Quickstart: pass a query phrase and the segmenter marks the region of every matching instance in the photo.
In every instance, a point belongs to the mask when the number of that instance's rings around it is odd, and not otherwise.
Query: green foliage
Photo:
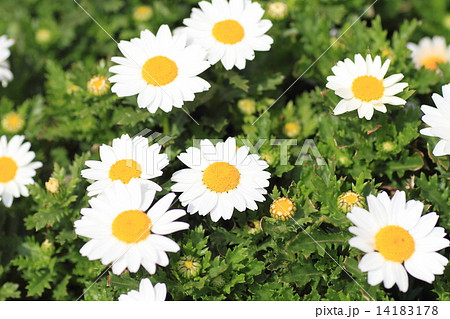
[[[0,33],[16,39],[9,62],[15,78],[7,88],[0,88],[0,118],[14,110],[24,119],[24,126],[17,134],[25,135],[43,168],[38,170],[34,185],[29,186],[30,197],[17,199],[8,210],[0,202],[0,300],[116,300],[122,294],[138,288],[142,277],[166,284],[170,300],[449,300],[450,266],[431,285],[411,278],[409,293],[367,284],[367,274],[359,271],[358,264],[364,253],[349,246],[351,223],[338,207],[337,197],[350,189],[365,196],[385,191],[406,190],[407,198],[425,202],[425,212],[439,212],[439,225],[450,231],[449,157],[431,155],[438,138],[419,135],[422,125],[420,105],[432,105],[431,93],[441,93],[441,86],[450,82],[450,64],[439,64],[440,72],[414,68],[406,42],[417,42],[424,36],[442,35],[450,42],[449,2],[439,0],[428,1],[414,0],[379,1],[358,20],[369,4],[362,0],[286,0],[290,11],[285,19],[275,20],[268,34],[275,40],[270,52],[258,52],[243,70],[226,71],[219,63],[200,75],[211,84],[211,90],[197,95],[195,100],[167,113],[159,110],[155,115],[137,107],[136,97],[120,98],[110,91],[99,97],[88,92],[87,83],[94,75],[110,76],[111,57],[120,55],[115,42],[72,1],[19,0],[1,2]],[[81,209],[89,206],[86,191],[88,184],[80,175],[86,160],[98,160],[98,146],[126,133],[132,136],[146,129],[172,138],[162,145],[171,162],[157,182],[169,192],[172,172],[185,167],[175,157],[200,138],[221,139],[235,135],[239,146],[246,145],[268,162],[271,176],[265,203],[259,203],[257,211],[235,212],[231,220],[213,223],[208,216],[188,215],[182,219],[190,224],[190,229],[170,236],[180,245],[180,252],[169,254],[170,264],[150,275],[142,268],[135,274],[125,272],[118,277],[99,261],[90,261],[78,253],[85,240],[75,235],[73,225],[80,217]],[[387,105],[387,113],[376,112],[370,121],[358,118],[355,111],[334,117],[333,110],[340,98],[324,86],[334,64],[359,53],[392,60],[387,75],[402,73],[409,87],[397,96],[409,101],[404,107]],[[142,2],[135,0],[85,1],[80,2],[116,41],[129,40],[148,27],[154,33],[162,23],[177,28],[199,1],[158,0]],[[270,217],[270,203],[281,196],[289,197],[297,206],[293,218],[283,222]],[[180,273],[178,261],[187,255],[199,261],[199,273],[187,279]],[[154,14],[147,22],[133,19],[134,9],[143,3],[152,7]],[[244,112],[237,107],[242,98],[255,101],[254,111]],[[51,176],[59,182],[59,190],[52,194],[44,186]],[[292,135],[285,129],[288,122],[298,125],[299,131]],[[14,136],[0,126],[0,135]],[[305,142],[308,138],[315,143],[311,148]],[[42,30],[48,30],[47,38],[42,38]],[[265,9],[270,1],[260,0]],[[449,258],[448,247],[442,254]]]

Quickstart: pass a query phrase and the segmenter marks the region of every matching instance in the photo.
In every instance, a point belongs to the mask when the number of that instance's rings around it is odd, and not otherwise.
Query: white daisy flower
[[[398,105],[404,105],[407,101],[395,96],[408,86],[407,82],[397,83],[403,78],[403,74],[394,74],[384,79],[390,63],[389,58],[381,66],[381,59],[377,55],[373,61],[371,56],[367,54],[366,61],[360,54],[356,54],[354,62],[347,58],[343,61],[339,61],[332,69],[334,76],[328,76],[326,87],[335,91],[335,94],[343,98],[336,106],[333,114],[338,115],[358,109],[359,118],[371,119],[375,110],[385,113],[387,110],[385,104]]]
[[[8,39],[6,35],[2,35],[1,37],[0,35],[0,81],[3,87],[7,86],[8,82],[12,81],[13,77],[13,75],[11,71],[10,70],[9,62],[6,60],[10,57],[10,52],[9,47],[13,45],[15,41],[12,39]]]
[[[446,46],[446,42],[445,37],[435,36],[432,38],[426,37],[421,39],[418,44],[410,43],[406,44],[407,48],[412,51],[410,57],[411,57],[416,68],[419,69],[422,67],[432,70],[438,70],[438,66],[437,63],[447,63],[450,59],[450,46]]]
[[[190,18],[184,19],[183,23],[188,27],[183,30],[193,42],[198,44],[207,49],[208,53],[207,57],[209,62],[213,64],[221,61],[226,70],[230,70],[235,66],[239,69],[244,69],[246,64],[246,60],[254,60],[254,51],[269,51],[274,39],[264,34],[271,28],[272,24],[270,20],[261,20],[264,12],[260,4],[246,0],[212,0],[212,3],[204,1],[199,2],[200,9],[193,8]]]
[[[450,155],[450,84],[442,86],[443,97],[435,93],[431,96],[437,108],[422,104],[421,109],[425,114],[422,118],[423,122],[431,126],[423,129],[419,132],[424,135],[438,137],[442,139],[434,147],[433,154],[436,156]]]
[[[92,238],[80,250],[81,255],[86,256],[91,260],[101,259],[102,264],[106,265],[112,263],[112,273],[119,275],[127,268],[132,273],[137,272],[141,265],[151,274],[155,273],[156,265],[167,266],[169,262],[166,252],[177,252],[180,248],[174,241],[164,236],[171,233],[189,228],[189,223],[174,221],[186,214],[184,210],[178,209],[168,210],[176,195],[170,192],[149,208],[154,198],[156,191],[140,183],[135,179],[126,184],[116,181],[100,195],[91,199],[89,203],[91,207],[81,209],[82,218],[74,223],[76,235]]]
[[[110,83],[115,83],[110,89],[120,97],[131,96],[138,94],[137,100],[139,108],[147,108],[149,112],[155,113],[159,107],[166,112],[172,111],[172,106],[181,108],[185,101],[194,101],[194,94],[210,89],[210,83],[197,76],[211,66],[205,59],[206,51],[199,46],[193,45],[186,46],[186,35],[182,34],[172,36],[170,29],[167,25],[162,25],[155,36],[151,31],[145,30],[141,32],[140,38],[135,38],[130,41],[121,41],[118,46],[124,57],[113,57],[112,61],[119,64],[111,67],[109,71],[117,74],[109,78]]]
[[[35,153],[29,150],[31,146],[30,142],[23,143],[25,137],[23,136],[16,135],[8,142],[6,136],[1,136],[0,141],[0,201],[2,201],[6,207],[11,207],[14,198],[18,198],[21,196],[28,197],[29,193],[26,185],[34,184],[34,180],[32,178],[36,173],[36,169],[42,167],[42,162],[31,162],[35,157]]]
[[[89,168],[81,171],[82,176],[95,182],[88,187],[88,196],[94,196],[100,194],[116,180],[119,180],[125,184],[129,183],[131,179],[138,178],[155,189],[160,192],[161,188],[158,184],[148,180],[162,175],[162,169],[169,163],[167,154],[159,154],[162,146],[157,143],[148,146],[148,139],[141,136],[137,136],[132,139],[125,133],[121,138],[117,138],[112,141],[112,146],[104,145],[100,146],[100,155],[101,161],[96,161],[90,160],[85,163]]]
[[[119,295],[118,301],[133,301],[144,302],[163,301],[165,300],[167,291],[165,283],[157,283],[154,287],[149,279],[147,278],[141,280],[139,287],[139,291],[132,290],[126,294]]]
[[[266,198],[262,195],[267,193],[265,187],[269,186],[270,173],[264,170],[269,165],[256,154],[249,154],[249,148],[245,146],[236,149],[236,142],[234,138],[228,138],[224,143],[220,142],[215,146],[207,139],[201,141],[200,148],[193,147],[187,148],[186,153],[182,153],[177,157],[190,168],[179,170],[173,174],[172,181],[177,182],[172,187],[172,191],[183,192],[179,198],[183,206],[188,206],[187,211],[191,214],[198,212],[201,216],[210,213],[211,219],[215,222],[222,218],[226,220],[231,218],[235,208],[241,212],[247,209],[254,210],[258,209],[255,201],[263,202]]]
[[[377,197],[371,195],[367,197],[368,210],[355,206],[347,216],[356,226],[349,227],[350,232],[357,235],[349,240],[350,245],[366,252],[359,264],[359,269],[368,273],[368,283],[373,286],[383,282],[385,287],[390,289],[395,283],[403,293],[408,290],[408,277],[407,272],[415,278],[431,283],[437,275],[443,274],[444,269],[448,259],[436,252],[449,246],[449,241],[444,238],[446,234],[443,227],[435,227],[439,216],[434,212],[421,216],[424,205],[420,201],[411,200],[406,202],[405,192],[397,191],[391,200],[385,192],[380,193]]]

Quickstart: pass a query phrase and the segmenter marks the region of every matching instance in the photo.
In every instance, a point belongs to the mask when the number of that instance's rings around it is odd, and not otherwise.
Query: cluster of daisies
[[[90,208],[81,209],[82,218],[74,223],[76,234],[90,239],[81,249],[80,253],[92,260],[100,259],[104,265],[112,264],[112,272],[118,276],[126,269],[131,272],[137,272],[141,265],[151,274],[155,273],[158,265],[164,267],[170,263],[166,252],[177,252],[180,248],[177,243],[165,236],[189,228],[189,223],[176,221],[187,213],[182,209],[170,209],[176,197],[174,193],[167,194],[157,201],[153,200],[162,187],[152,180],[163,175],[162,171],[169,163],[167,154],[161,153],[161,146],[157,143],[149,145],[149,140],[141,135],[132,138],[125,134],[113,140],[112,146],[104,145],[99,146],[100,161],[86,160],[87,169],[81,171],[82,176],[93,182],[87,189],[89,196],[95,196],[89,200]],[[229,138],[224,142],[220,142],[214,145],[208,139],[200,141],[200,147],[191,147],[177,157],[188,167],[173,173],[171,191],[181,193],[178,199],[190,214],[209,215],[213,221],[231,218],[235,209],[242,212],[247,209],[257,210],[257,203],[265,200],[266,188],[269,184],[270,173],[264,170],[269,165],[257,155],[250,154],[247,146],[237,147],[235,138]],[[157,286],[159,291],[153,292],[150,281],[143,279],[140,289],[157,299],[166,294],[165,286]],[[133,299],[136,292],[130,292],[129,297]],[[128,299],[122,296],[120,300]]]
[[[76,234],[89,239],[79,252],[91,260],[99,260],[105,265],[111,264],[112,272],[118,276],[126,270],[135,274],[142,265],[150,275],[155,274],[158,265],[165,268],[169,263],[168,252],[179,252],[179,244],[166,236],[189,228],[189,224],[178,219],[188,214],[209,215],[213,222],[230,219],[235,211],[257,210],[257,202],[264,202],[269,184],[268,164],[245,146],[237,147],[235,137],[215,144],[206,139],[177,156],[186,167],[172,174],[171,192],[161,197],[162,187],[156,182],[169,162],[167,154],[161,152],[162,146],[142,136],[131,137],[125,134],[113,140],[111,146],[103,144],[99,148],[100,160],[90,160],[85,163],[88,168],[81,171],[82,176],[92,182],[87,189],[90,207],[81,209],[82,217],[74,223]],[[124,57],[111,58],[116,64],[109,69],[114,75],[108,79],[98,76],[90,80],[87,87],[94,95],[103,95],[109,88],[109,82],[114,83],[110,90],[120,97],[137,95],[138,106],[154,113],[160,108],[166,112],[182,107],[185,101],[194,101],[195,94],[208,90],[211,85],[198,75],[220,61],[226,70],[246,68],[246,61],[255,59],[255,51],[268,51],[273,41],[266,33],[272,25],[270,21],[262,19],[264,12],[260,5],[249,0],[213,0],[209,2],[202,1],[183,22],[185,26],[172,31],[165,24],[154,34],[148,30],[142,31],[139,38],[119,42],[118,46]],[[368,273],[368,284],[376,285],[382,282],[387,289],[396,284],[401,291],[408,291],[408,274],[427,282],[432,282],[435,276],[443,273],[448,259],[436,252],[449,246],[444,228],[436,227],[438,216],[433,212],[421,216],[424,206],[420,201],[407,200],[404,192],[399,191],[390,199],[386,193],[367,196],[367,202],[360,194],[350,191],[339,197],[338,204],[354,224],[349,230],[354,236],[348,243],[366,253],[359,263],[359,268]],[[342,98],[333,111],[335,115],[356,110],[360,118],[372,119],[374,111],[387,112],[386,104],[403,106],[407,101],[396,96],[407,87],[402,74],[387,75],[390,60],[356,54],[354,60],[346,59],[333,67],[326,86]],[[16,197],[29,195],[26,185],[32,184],[36,169],[43,165],[33,161],[35,154],[30,150],[30,143],[24,143],[24,137],[16,135],[8,142],[5,136],[0,137],[0,199],[8,208]],[[432,98],[437,107],[422,106],[424,122],[431,127],[420,130],[422,134],[441,138],[433,152],[436,156],[450,154],[450,84],[443,86],[443,96],[434,93]],[[442,37],[422,39],[418,45],[408,43],[415,66],[438,71],[439,63],[449,63],[450,51]],[[139,291],[134,290],[120,296],[118,300],[165,300],[167,289],[164,283],[153,285],[147,277],[140,281]],[[295,202],[283,196],[270,205],[270,216],[283,221],[292,218],[296,210]],[[0,80],[4,87],[13,78],[8,64],[9,48],[14,42],[3,35],[0,39]],[[287,13],[287,5],[277,1],[269,6],[270,16],[282,19]],[[45,187],[51,192],[57,192],[58,180],[49,180]],[[141,19],[151,16],[153,12],[142,9],[134,13]],[[198,269],[200,265],[193,259],[181,259],[183,263],[189,262]],[[185,209],[170,209],[178,200]],[[252,232],[257,231],[258,221],[252,221]],[[252,108],[250,103],[239,108]]]
[[[172,32],[167,25],[162,25],[155,35],[150,30],[143,30],[138,38],[134,38],[129,41],[120,41],[118,46],[124,57],[113,57],[112,61],[118,64],[109,69],[114,75],[108,79],[113,84],[111,91],[122,97],[137,95],[137,103],[140,108],[146,108],[150,113],[155,113],[159,108],[166,112],[171,111],[173,107],[181,108],[185,101],[193,101],[196,93],[206,91],[210,88],[210,84],[198,75],[220,61],[227,71],[233,68],[244,69],[248,60],[253,60],[255,56],[255,51],[268,51],[273,41],[271,37],[265,34],[273,25],[270,21],[262,18],[264,11],[259,4],[250,0],[212,0],[212,2],[201,1],[198,8],[193,8],[190,17],[183,20],[185,26],[178,28]]]
[[[421,202],[413,200],[406,202],[405,193],[398,190],[391,200],[384,191],[376,197],[371,195],[367,198],[368,212],[365,208],[364,198],[360,194],[350,191],[338,197],[338,206],[348,212],[347,217],[355,224],[348,230],[356,236],[349,241],[350,245],[366,253],[359,263],[359,268],[368,274],[368,284],[377,285],[383,281],[385,288],[391,288],[395,283],[402,292],[408,291],[408,273],[418,279],[431,283],[437,274],[443,274],[448,259],[436,252],[449,246],[449,240],[445,238],[446,234],[444,228],[435,226],[439,216],[434,212],[421,216],[424,206]],[[385,104],[398,105],[405,105],[406,101],[394,95],[403,91],[409,84],[399,81],[403,79],[403,74],[394,74],[385,78],[391,60],[382,61],[378,55],[374,59],[368,54],[365,59],[359,54],[355,54],[354,61],[347,59],[340,61],[332,69],[334,75],[328,77],[326,87],[333,90],[342,99],[333,110],[335,115],[356,110],[360,118],[371,119],[375,110],[385,113],[387,109]],[[425,105],[420,108],[424,114],[421,120],[430,126],[422,129],[421,134],[440,138],[433,151],[434,156],[450,155],[450,84],[442,86],[443,96],[433,93],[432,98],[437,108]],[[446,45],[444,38],[436,36],[431,39],[423,38],[418,45],[408,42],[407,47],[412,51],[411,57],[417,69],[424,68],[439,72],[439,63],[450,63],[450,46]]]

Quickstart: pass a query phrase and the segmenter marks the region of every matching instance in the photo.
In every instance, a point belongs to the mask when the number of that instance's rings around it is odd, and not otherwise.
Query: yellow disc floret
[[[114,181],[117,180],[121,180],[125,184],[129,183],[132,178],[137,178],[141,176],[142,169],[140,164],[133,160],[129,159],[123,159],[118,161],[112,165],[109,171],[109,175],[110,179]]]
[[[16,163],[12,158],[5,156],[1,157],[0,158],[0,183],[7,183],[14,179],[16,175],[18,168],[17,164]]]
[[[244,29],[240,23],[235,20],[229,19],[215,23],[212,30],[212,34],[217,41],[226,44],[235,44],[241,41],[244,37],[245,33]]]
[[[273,218],[284,221],[290,218],[294,215],[296,209],[295,205],[290,199],[285,197],[281,197],[273,202],[270,207],[270,213]]]
[[[152,225],[151,220],[143,211],[139,210],[129,210],[121,213],[114,218],[112,225],[112,232],[115,237],[121,241],[130,244],[139,242],[145,239],[149,236],[151,232],[150,230]]]
[[[401,227],[393,225],[388,225],[379,230],[375,237],[375,246],[377,251],[387,260],[401,263],[409,259],[415,250],[415,242],[413,238],[408,231]]]
[[[203,182],[208,189],[214,192],[220,193],[227,192],[236,188],[239,184],[240,178],[240,174],[237,168],[229,163],[223,162],[215,162],[207,167],[204,171],[203,176]]]
[[[178,74],[178,68],[176,63],[172,60],[164,56],[156,56],[147,60],[144,64],[142,68],[142,75],[144,80],[149,84],[155,86],[163,86],[168,84],[174,81]]]
[[[360,76],[353,80],[351,89],[355,97],[360,100],[367,102],[380,99],[383,95],[385,89],[382,81],[373,76],[369,76],[365,75],[366,76]]]

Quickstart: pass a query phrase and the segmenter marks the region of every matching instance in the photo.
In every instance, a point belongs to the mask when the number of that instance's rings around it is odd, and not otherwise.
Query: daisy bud
[[[364,207],[365,205],[365,201],[364,197],[360,194],[352,191],[347,191],[339,196],[337,202],[338,202],[338,206],[342,211],[346,212],[346,213],[351,211],[353,207]]]
[[[286,123],[283,128],[283,131],[285,135],[292,138],[298,136],[298,135],[300,132],[301,128],[298,124],[293,122],[288,122],[290,123]]]
[[[4,130],[9,133],[16,133],[22,130],[24,126],[24,121],[21,115],[15,112],[11,112],[7,114],[2,118],[1,125],[3,129]]]
[[[237,102],[238,107],[243,114],[251,115],[252,114],[256,111],[256,104],[254,99],[242,99]]]
[[[387,141],[383,143],[382,146],[383,151],[388,152],[392,152],[390,151],[394,150],[395,146],[392,142]]]
[[[58,180],[52,177],[45,183],[46,190],[51,193],[54,194],[55,194],[59,191],[60,185]]]
[[[270,207],[270,213],[272,217],[278,220],[285,221],[294,216],[296,208],[295,204],[290,199],[285,197],[281,197],[273,202]]]
[[[178,271],[183,277],[188,278],[194,277],[198,275],[200,271],[201,266],[197,259],[191,256],[184,256],[179,260],[177,264],[178,268]]]
[[[251,234],[255,234],[261,232],[261,228],[260,223],[258,220],[248,220],[247,222],[247,226],[246,228],[248,233]]]
[[[66,93],[69,94],[69,95],[74,93],[75,92],[80,90],[80,87],[76,85],[73,84],[71,85],[67,88]]]
[[[285,18],[288,12],[288,7],[286,3],[277,1],[279,2],[275,2],[269,3],[269,4],[267,8],[267,13],[269,17],[276,20],[280,20]]]
[[[219,276],[216,277],[211,280],[212,287],[213,286],[217,288],[221,288],[225,285],[225,281],[223,277],[219,275]]]
[[[137,21],[142,22],[150,20],[153,15],[153,9],[149,6],[148,6],[143,5],[136,8],[133,13],[133,18]]]
[[[275,158],[272,154],[268,153],[263,153],[262,155],[261,153],[261,158],[265,160],[270,166],[274,164],[275,162]]]
[[[106,77],[101,75],[98,75],[93,77],[88,81],[87,86],[88,91],[92,94],[98,96],[103,95],[107,92],[110,87],[110,83]]]
[[[36,42],[42,45],[44,45],[50,42],[51,40],[52,35],[50,30],[45,28],[42,28],[38,29],[35,35],[35,38]]]
[[[42,248],[46,250],[50,250],[48,249],[52,248],[53,244],[47,239],[45,239],[45,240],[41,245]]]

